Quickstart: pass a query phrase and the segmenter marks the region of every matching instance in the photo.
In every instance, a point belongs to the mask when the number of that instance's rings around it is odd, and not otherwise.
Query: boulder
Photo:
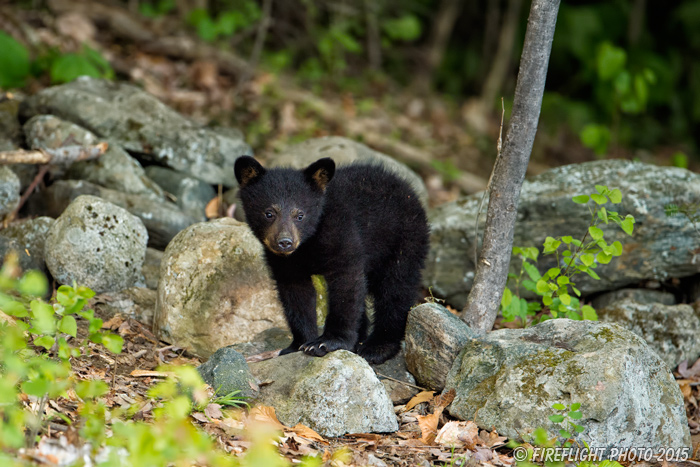
[[[50,229],[55,222],[54,218],[46,217],[41,217],[23,221],[19,223],[11,225],[0,231],[0,238],[6,239],[6,250],[0,245],[0,259],[3,258],[9,249],[14,249],[18,254],[20,265],[23,270],[34,269],[45,271],[46,267],[44,257],[45,242]],[[14,246],[10,247],[11,242]]]
[[[125,210],[98,197],[86,195],[77,197],[65,210],[50,228],[45,244],[45,255],[47,267],[58,283],[72,285],[74,281],[79,285],[87,286],[98,293],[117,291],[136,285],[142,281],[141,269],[145,256],[148,234],[141,220]]]
[[[391,432],[398,430],[398,425],[389,395],[367,362],[353,353],[339,349],[321,358],[308,356],[300,352],[250,364],[251,371],[259,381],[271,382],[260,386],[259,403],[274,406],[279,421],[290,427],[300,423],[310,427],[323,436],[334,437],[348,433]]]
[[[676,298],[672,293],[658,290],[639,288],[626,288],[609,292],[605,292],[591,300],[591,305],[597,310],[603,309],[611,305],[616,302],[631,299],[637,302],[647,304],[652,304],[656,303],[670,306],[676,304]]]
[[[408,369],[415,377],[419,385],[428,389],[438,391],[444,388],[446,378],[457,356],[464,346],[477,336],[466,323],[442,306],[436,303],[424,303],[410,310],[407,323],[406,334],[406,361]]]
[[[205,128],[184,117],[160,101],[154,96],[137,87],[131,85],[83,76],[69,83],[44,89],[23,102],[20,108],[20,115],[25,119],[42,114],[52,114],[77,124],[91,131],[101,138],[106,138],[128,151],[137,153],[143,158],[192,175],[211,184],[222,184],[228,186],[235,184],[234,161],[239,155],[252,155],[252,150],[241,138],[225,135],[221,132]]]
[[[428,199],[427,190],[421,178],[404,164],[374,150],[363,144],[347,138],[335,136],[326,136],[328,137],[315,138],[290,146],[281,153],[272,157],[269,163],[269,167],[290,167],[298,169],[304,168],[321,158],[328,157],[332,158],[338,167],[355,162],[364,162],[380,166],[398,175],[409,183],[414,190],[425,207]]]
[[[697,337],[700,333],[700,315],[688,304],[666,305],[659,303],[641,303],[629,297],[612,303],[602,310],[598,310],[599,321],[616,323],[643,338],[647,343],[671,369],[676,368],[680,362],[686,360],[692,363],[700,356],[700,341]]]
[[[249,340],[259,332],[274,326],[282,327],[286,324],[274,284],[267,269],[262,247],[247,225],[230,218],[223,218],[206,223],[196,224],[179,233],[169,244],[162,259],[154,328],[159,338],[190,350],[203,357],[207,357],[222,347]]]
[[[536,428],[542,427],[556,437],[561,426],[550,421],[548,417],[558,412],[551,406],[556,403],[567,405],[579,403],[583,418],[575,422],[586,429],[574,439],[587,443],[591,448],[622,449],[642,446],[653,449],[690,447],[690,437],[683,398],[678,385],[666,364],[640,337],[616,324],[562,319],[553,319],[528,329],[501,329],[470,341],[459,355],[447,378],[445,390],[456,389],[456,397],[448,409],[451,415],[464,420],[472,420],[483,429],[494,430],[512,440],[530,436]]]
[[[18,177],[11,169],[6,166],[0,166],[0,219],[12,213],[18,206],[20,198],[20,181]]]
[[[197,368],[204,381],[212,387],[218,395],[227,395],[237,391],[237,396],[249,398],[257,395],[258,388],[255,378],[252,374],[244,356],[229,346],[219,349],[203,364]]]
[[[606,265],[601,265],[595,270],[602,280],[597,281],[583,274],[575,276],[576,287],[585,294],[616,289],[648,279],[662,280],[687,276],[700,272],[700,237],[695,232],[692,223],[682,216],[666,217],[664,207],[671,203],[700,203],[700,175],[681,168],[657,166],[622,160],[605,160],[559,167],[525,181],[522,188],[514,237],[514,246],[534,246],[541,249],[546,236],[570,235],[580,239],[586,232],[592,216],[586,206],[575,204],[571,198],[578,195],[594,193],[597,184],[620,189],[622,193],[622,204],[606,206],[622,215],[631,214],[637,220],[631,238],[615,225],[602,226],[608,243],[618,240],[623,244],[623,254]],[[460,310],[464,305],[474,279],[474,223],[481,193],[439,206],[428,213],[431,230],[431,246],[424,273],[424,286]],[[555,265],[555,255],[541,256],[538,266],[542,273]],[[484,204],[479,230],[483,232],[487,204]]]

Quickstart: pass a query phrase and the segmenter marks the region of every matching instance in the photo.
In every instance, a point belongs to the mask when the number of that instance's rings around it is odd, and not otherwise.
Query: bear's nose
[[[278,240],[278,245],[281,250],[286,250],[292,247],[292,242],[291,238],[284,237]]]

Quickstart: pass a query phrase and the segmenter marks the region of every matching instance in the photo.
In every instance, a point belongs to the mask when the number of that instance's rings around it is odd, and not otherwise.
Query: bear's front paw
[[[299,350],[303,351],[306,354],[312,356],[321,357],[332,351],[343,349],[348,350],[352,349],[352,345],[345,340],[336,338],[327,338],[322,336],[300,346]]]
[[[292,343],[291,345],[286,348],[282,349],[279,354],[279,356],[280,356],[296,352],[298,352],[300,349],[298,344]]]

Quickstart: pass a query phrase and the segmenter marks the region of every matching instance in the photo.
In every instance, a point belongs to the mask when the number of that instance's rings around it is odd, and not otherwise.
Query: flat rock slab
[[[690,437],[683,398],[678,385],[667,366],[642,338],[616,324],[560,319],[552,319],[531,328],[498,330],[469,342],[457,359],[448,377],[445,390],[456,389],[456,397],[448,409],[451,414],[463,420],[472,420],[483,429],[494,429],[500,434],[516,440],[526,437],[539,427],[547,429],[552,436],[557,436],[560,427],[547,418],[557,412],[551,406],[556,403],[567,405],[580,402],[583,419],[576,421],[586,429],[575,438],[595,448],[630,448],[643,446],[649,448],[690,447]]]
[[[197,125],[161,102],[154,96],[135,86],[83,76],[69,83],[44,89],[21,104],[20,111],[24,119],[41,114],[52,114],[77,124],[91,131],[101,138],[107,138],[114,141],[127,151],[134,152],[168,167],[190,174],[212,184],[235,185],[235,178],[233,170],[235,159],[242,155],[252,155],[252,150],[242,139]]]

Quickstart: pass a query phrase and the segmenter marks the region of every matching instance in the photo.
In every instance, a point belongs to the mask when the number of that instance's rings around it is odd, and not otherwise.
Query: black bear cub
[[[356,164],[336,169],[334,161],[329,158],[320,159],[303,170],[283,168],[265,169],[253,157],[245,156],[236,159],[235,174],[240,186],[240,197],[249,226],[265,248],[266,259],[274,278],[293,338],[292,344],[280,353],[285,354],[300,350],[310,355],[321,356],[339,349],[353,350],[371,363],[381,363],[397,354],[404,335],[408,312],[418,298],[422,270],[428,250],[429,231],[425,212],[417,196],[406,181],[376,165]],[[318,337],[315,311],[316,293],[310,277],[315,274],[324,275],[328,288],[329,311],[323,333]],[[375,308],[372,334],[367,336],[369,324],[365,309],[366,294],[373,295]]]

